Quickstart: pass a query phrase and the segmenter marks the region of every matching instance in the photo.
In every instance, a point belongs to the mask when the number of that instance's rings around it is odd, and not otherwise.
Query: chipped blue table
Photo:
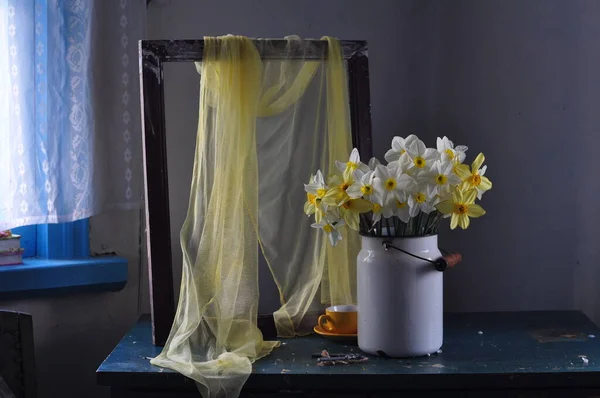
[[[457,397],[585,397],[600,396],[600,330],[581,312],[574,311],[542,312],[458,313],[445,315],[445,338],[441,353],[427,357],[407,359],[394,359],[370,357],[368,362],[354,365],[319,367],[311,355],[324,349],[334,352],[359,352],[358,347],[313,336],[283,340],[284,344],[269,356],[255,363],[253,372],[244,388],[245,397],[279,397],[288,394],[294,397],[323,397],[380,398],[424,396]],[[149,317],[142,317],[96,371],[99,385],[110,386],[112,397],[199,397],[194,382],[175,372],[152,366],[147,358],[157,355],[161,349],[152,345]]]

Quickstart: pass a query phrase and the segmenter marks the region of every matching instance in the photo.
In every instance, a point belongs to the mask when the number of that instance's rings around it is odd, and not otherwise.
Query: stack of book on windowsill
[[[20,235],[13,234],[9,231],[0,231],[0,266],[5,265],[9,265],[22,264],[22,258],[23,250],[20,246]]]

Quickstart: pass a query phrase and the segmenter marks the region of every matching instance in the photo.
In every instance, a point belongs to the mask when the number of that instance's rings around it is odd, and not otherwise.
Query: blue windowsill
[[[0,299],[11,298],[28,298],[34,296],[85,291],[116,291],[121,289],[126,285],[128,273],[127,260],[121,257],[113,256],[99,256],[76,259],[63,259],[25,258],[21,265],[0,266]]]

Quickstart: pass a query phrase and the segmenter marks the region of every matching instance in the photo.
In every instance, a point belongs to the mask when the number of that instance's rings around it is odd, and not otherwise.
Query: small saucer
[[[314,332],[322,336],[335,340],[356,340],[358,335],[356,334],[343,334],[332,332],[327,331],[323,329],[320,325],[318,325],[313,328]]]

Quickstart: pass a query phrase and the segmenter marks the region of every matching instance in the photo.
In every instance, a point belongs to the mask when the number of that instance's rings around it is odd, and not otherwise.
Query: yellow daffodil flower
[[[458,225],[463,229],[468,228],[470,221],[469,217],[477,218],[485,214],[485,210],[479,205],[474,203],[477,196],[477,190],[472,189],[467,191],[456,190],[452,195],[452,199],[443,201],[436,205],[437,210],[444,214],[451,214],[451,229],[455,229]]]
[[[338,175],[333,175],[328,178],[328,184],[329,188],[325,194],[322,199],[324,203],[330,206],[340,206],[351,198],[348,196],[347,191],[354,183],[353,176],[349,174],[349,178],[346,178],[346,176],[341,177]]]
[[[477,198],[481,199],[483,193],[491,189],[492,185],[491,181],[486,177],[484,175],[488,166],[481,166],[485,160],[483,153],[480,153],[473,162],[470,171],[468,166],[464,165],[458,165],[454,168],[456,173],[463,181],[460,187],[461,190],[466,191],[473,189],[477,190]]]
[[[340,216],[350,228],[359,231],[359,214],[364,213],[371,211],[373,208],[372,202],[359,198],[357,199],[350,199],[343,203],[339,208]]]

